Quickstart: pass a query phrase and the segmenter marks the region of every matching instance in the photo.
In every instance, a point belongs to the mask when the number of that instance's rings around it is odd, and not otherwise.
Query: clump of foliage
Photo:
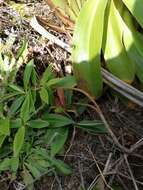
[[[103,73],[102,67],[106,68],[110,72],[123,81],[130,84],[137,78],[140,84],[143,84],[143,47],[142,43],[143,39],[143,35],[142,31],[143,23],[142,17],[143,17],[142,11],[143,7],[142,0],[135,0],[131,1],[125,0],[89,0],[83,1],[79,0],[69,1],[55,1],[47,0],[48,3],[53,2],[57,10],[58,14],[64,12],[70,21],[75,21],[74,33],[73,38],[73,46],[72,57],[73,63],[74,73],[76,77],[79,87],[89,92],[97,98],[101,96],[102,92],[103,84],[103,75],[106,73]]]
[[[75,122],[64,108],[55,105],[55,101],[56,91],[59,89],[63,90],[65,98],[71,97],[72,93],[67,89],[71,89],[76,85],[75,78],[69,75],[61,78],[56,78],[51,63],[46,69],[42,76],[38,76],[35,69],[34,61],[33,59],[26,63],[22,79],[20,82],[16,80],[19,68],[23,64],[28,52],[27,46],[28,46],[27,42],[24,42],[16,58],[13,54],[1,50],[0,59],[1,88],[0,97],[0,168],[0,172],[8,171],[11,175],[12,179],[15,179],[18,171],[20,172],[20,176],[22,177],[25,184],[31,190],[33,185],[33,180],[38,178],[45,173],[53,174],[55,172],[66,175],[70,174],[72,170],[69,166],[62,161],[56,158],[56,157],[61,151],[68,137],[70,126],[75,126],[94,133],[106,133],[103,123],[99,121],[90,121],[84,120],[79,122]],[[68,104],[71,105],[71,99]]]

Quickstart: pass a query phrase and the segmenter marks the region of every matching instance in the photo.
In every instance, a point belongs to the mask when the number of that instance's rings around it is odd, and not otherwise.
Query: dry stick
[[[123,186],[124,190],[129,190],[127,186],[124,181],[119,177],[121,176],[117,176],[118,179],[122,186]]]
[[[141,139],[133,145],[132,145],[130,149],[125,149],[128,151],[126,153],[130,154],[135,151],[135,150],[141,146],[143,146],[143,138]],[[81,103],[79,104],[82,105],[83,105],[88,107],[96,111],[97,113],[97,108],[96,110],[95,106],[89,104]],[[110,135],[110,133],[107,128],[109,126],[110,128],[109,124],[107,127],[105,124],[104,122],[104,124],[106,128],[109,133]],[[116,137],[114,134],[115,138],[116,138]],[[79,103],[74,103],[77,104]],[[113,140],[115,143],[114,139]],[[115,144],[117,145],[116,142]],[[121,146],[123,147],[122,144]]]
[[[64,162],[65,160],[67,156],[67,155],[71,149],[71,148],[73,144],[76,132],[76,130],[74,126],[72,137],[70,143],[70,145],[67,150],[64,157]]]
[[[109,171],[110,167],[110,162],[113,154],[111,153],[110,152],[107,160],[103,171],[103,175],[107,173]]]
[[[88,97],[88,99],[92,102],[94,106],[91,107],[99,114],[99,115],[106,128],[108,132],[111,136],[114,142],[123,152],[127,153],[131,153],[130,149],[128,149],[121,145],[116,137],[110,128],[110,127],[103,114],[100,108],[92,97],[86,92],[81,89],[75,88],[68,88],[75,91],[77,91],[83,94],[87,97]]]
[[[54,171],[54,168],[52,168],[43,173],[32,181],[32,183],[29,183],[27,186],[26,184],[24,189],[28,188],[29,186],[33,184],[42,177],[47,174]]]
[[[108,184],[112,184],[117,173],[117,171],[119,167],[120,165],[121,167],[121,165],[124,160],[123,158],[118,159],[120,160],[116,160],[118,161],[117,165],[114,163],[115,168],[114,171],[116,173],[112,174],[112,175],[108,183]]]
[[[79,171],[81,182],[82,188],[85,189],[84,179],[83,174],[83,172],[81,170],[81,166],[80,161],[78,161],[78,165]]]
[[[126,162],[127,166],[131,176],[135,189],[135,190],[139,190],[136,182],[133,174],[128,161],[127,156],[128,155],[124,155],[124,158]]]
[[[119,172],[115,174],[119,175],[120,175],[120,176],[130,180],[132,180],[132,178],[123,174]],[[143,182],[136,180],[135,181],[135,182],[143,186]],[[111,175],[113,173],[108,173],[105,175]]]
[[[95,162],[99,172],[100,172],[100,174],[104,183],[105,183],[106,187],[107,187],[111,190],[113,190],[112,187],[109,186],[104,176],[104,175],[101,170],[99,166],[93,153],[90,148],[89,146],[88,149],[93,158],[93,159]],[[88,188],[88,190],[89,190],[89,189]]]
[[[67,44],[62,41],[47,31],[44,27],[39,24],[35,16],[31,19],[30,25],[39,33],[44,37],[48,39],[53,43],[59,46],[63,49],[69,52],[71,52],[71,50],[70,45]]]
[[[55,179],[57,182],[59,186],[59,190],[63,190],[60,180],[55,171],[54,170]]]
[[[132,181],[132,178],[129,176],[127,176],[122,173],[116,171],[112,171],[110,172],[109,172],[105,174],[106,176],[111,175],[117,175],[125,178]],[[143,182],[136,180],[135,180],[137,184],[142,185],[143,187]]]
[[[96,176],[90,185],[87,190],[92,190],[94,187],[96,182],[100,176],[100,174]]]
[[[143,146],[143,138],[142,138],[138,141],[133,145],[132,144],[131,151],[132,153],[133,151],[141,146]]]

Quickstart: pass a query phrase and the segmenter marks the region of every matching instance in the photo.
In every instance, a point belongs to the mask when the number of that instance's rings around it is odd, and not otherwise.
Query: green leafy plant
[[[123,1],[115,0],[100,1],[96,0],[88,0],[80,4],[80,11],[76,12],[77,8],[74,9],[68,1],[52,1],[55,6],[60,7],[65,14],[69,15],[69,19],[71,18],[70,11],[66,11],[63,7],[68,6],[68,9],[75,10],[76,14],[76,18],[72,19],[75,23],[73,38],[72,58],[73,62],[74,73],[76,77],[79,87],[87,91],[95,97],[97,98],[101,96],[102,92],[102,84],[104,80],[107,84],[111,87],[129,98],[132,96],[126,94],[123,88],[125,89],[125,83],[122,83],[122,89],[119,89],[119,82],[117,78],[108,78],[108,74],[102,69],[103,67],[120,79],[125,82],[131,84],[137,77],[141,85],[143,81],[142,78],[143,69],[142,58],[142,42],[143,38],[142,29],[143,24],[142,19],[142,0],[136,0],[131,1],[121,0]],[[73,2],[78,5],[77,1]],[[130,89],[133,93],[134,89]]]
[[[139,56],[141,60],[142,54],[141,56],[142,47],[141,42],[143,38],[142,33],[139,32],[136,25],[142,25],[141,18],[142,13],[138,14],[133,9],[133,7],[139,7],[139,3],[142,1],[134,1],[134,5],[126,1],[120,1],[116,0],[106,1],[103,2],[104,6],[102,6],[102,1],[92,1],[86,1],[85,5],[81,11],[75,28],[73,42],[74,46],[73,51],[73,61],[75,70],[75,74],[80,82],[85,81],[84,85],[86,84],[91,93],[97,97],[101,95],[101,88],[99,89],[97,84],[96,84],[98,80],[102,81],[101,80],[98,75],[101,74],[101,61],[104,60],[100,58],[102,50],[105,61],[105,66],[109,71],[122,80],[128,83],[132,83],[136,74],[142,84],[142,71],[142,61],[139,61]],[[97,47],[97,53],[93,56],[87,56],[89,52],[95,52]],[[87,19],[88,27],[86,31],[86,35],[84,35],[85,28],[87,25],[84,21],[86,17]],[[92,16],[92,14],[96,8],[99,11],[95,11],[95,15]],[[100,65],[98,71],[94,66]],[[86,74],[88,68],[89,70],[89,75]],[[83,47],[84,45],[88,46],[87,49]],[[92,20],[96,23],[93,26]],[[93,2],[96,6],[91,6]],[[137,21],[133,20],[136,16]],[[93,83],[90,86],[90,80]],[[89,38],[86,40],[82,40],[86,38],[85,37]],[[97,62],[96,58],[99,57]],[[87,14],[89,16],[83,16]],[[88,63],[84,64],[84,61]],[[99,7],[101,7],[101,12]],[[137,56],[138,60],[135,58]],[[129,9],[131,12],[130,14]],[[137,11],[140,12],[140,10]]]
[[[56,78],[53,69],[52,65],[49,65],[41,76],[38,76],[35,69],[34,61],[32,58],[25,66],[23,76],[19,85],[15,79],[21,64],[15,68],[14,64],[13,70],[7,74],[4,69],[3,77],[1,82],[3,86],[3,93],[1,94],[0,107],[1,105],[0,126],[0,172],[9,171],[12,175],[12,179],[16,178],[17,171],[21,171],[20,174],[23,179],[25,184],[29,189],[33,188],[32,184],[34,179],[38,179],[42,174],[49,173],[54,174],[55,171],[61,174],[67,175],[72,172],[71,168],[62,161],[57,158],[57,156],[61,151],[68,137],[70,126],[74,126],[93,133],[105,133],[107,132],[102,122],[98,121],[88,121],[88,120],[76,122],[71,118],[64,108],[58,109],[58,106],[55,100],[59,90],[63,91],[62,98],[68,97],[69,92],[76,84],[75,77],[70,75],[60,78]],[[17,59],[15,59],[16,63],[22,63],[25,53],[27,50],[27,43],[24,43],[18,54]],[[4,64],[5,54],[2,52],[1,59],[1,65]],[[3,72],[3,67],[1,67],[1,71]],[[68,98],[65,103],[68,104]],[[11,59],[14,59],[13,54]],[[69,104],[71,104],[70,100]]]

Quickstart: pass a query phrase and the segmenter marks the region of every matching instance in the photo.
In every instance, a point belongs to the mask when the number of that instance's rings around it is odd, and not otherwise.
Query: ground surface
[[[103,181],[106,179],[110,184],[114,184],[114,189],[125,190],[129,189],[133,190],[137,184],[139,190],[143,190],[143,152],[141,147],[130,155],[126,155],[121,152],[113,142],[112,138],[107,135],[93,135],[78,129],[72,129],[69,139],[65,147],[65,152],[59,158],[66,160],[64,161],[73,167],[73,174],[70,176],[49,176],[45,175],[43,176],[35,182],[35,190],[82,190],[80,187],[90,190],[92,189],[92,184],[97,183],[99,184],[99,190],[111,189],[103,187]],[[46,40],[43,40],[39,34],[31,28],[29,21],[30,17],[34,15],[44,18],[52,20],[60,26],[60,22],[49,9],[49,8],[45,2],[31,1],[24,3],[25,11],[21,17],[17,9],[14,11],[9,5],[1,1],[0,2],[0,40],[5,41],[10,34],[15,35],[17,40],[13,48],[15,51],[19,46],[22,38],[25,37],[29,40],[29,56],[34,57],[36,65],[36,69],[39,73],[42,73],[48,64],[52,62],[54,64],[58,74],[56,75],[64,75],[70,66],[70,59],[69,54],[60,48]],[[143,137],[143,109],[138,107],[135,105],[125,105],[120,101],[118,97],[114,97],[107,89],[107,94],[102,97],[98,102],[110,126],[121,144],[128,148]],[[5,180],[4,176],[1,176],[0,185],[0,190],[13,189],[21,189],[18,181],[11,184]],[[87,109],[80,117],[91,119],[98,118],[98,115],[91,109]],[[69,41],[67,35],[56,32],[50,28],[47,30],[59,38],[67,42]]]

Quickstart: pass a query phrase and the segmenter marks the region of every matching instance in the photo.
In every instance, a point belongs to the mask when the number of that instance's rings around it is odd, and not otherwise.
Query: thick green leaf
[[[134,25],[133,20],[130,13],[125,9],[123,13],[124,23],[124,27],[123,40],[125,48],[126,48],[127,54],[130,58],[135,64],[136,68],[136,74],[142,84],[143,84],[143,35],[141,34],[136,30],[136,26]]]
[[[72,58],[74,71],[79,87],[84,89],[88,91],[94,96],[97,98],[101,95],[102,91],[102,79],[101,72],[100,57],[102,42],[104,23],[104,15],[108,0],[102,0],[98,1],[92,0],[87,0],[80,12],[75,28],[73,38],[73,45]]]
[[[109,8],[109,12],[108,23],[104,29],[106,32],[106,38],[103,44],[104,48],[103,49],[104,53],[104,57],[106,61],[106,65],[107,67],[110,71],[111,72],[119,78],[124,81],[130,83],[134,80],[135,72],[135,66],[133,62],[129,58],[127,55],[123,42],[123,32],[124,22],[120,14],[115,5],[113,0],[111,0],[111,2]]]
[[[122,0],[127,7],[135,18],[136,18],[140,25],[143,27],[143,12],[142,14],[143,6],[143,1],[141,0]]]
[[[48,121],[50,125],[50,127],[55,128],[66,126],[72,124],[76,123],[71,119],[65,116],[58,114],[53,114],[45,113],[42,118],[43,118],[43,119]]]
[[[26,66],[24,73],[23,81],[25,90],[27,90],[29,85],[30,79],[34,65],[33,60],[29,61],[29,62]]]
[[[0,134],[3,135],[10,135],[10,122],[9,118],[4,118],[6,119],[0,119]]]
[[[46,88],[42,87],[39,93],[40,93],[40,97],[43,102],[47,104],[49,104],[49,96],[48,92]]]
[[[36,129],[44,128],[49,126],[49,122],[41,119],[37,119],[35,120],[30,120],[28,123],[28,125],[32,128],[38,128]]]
[[[23,126],[19,128],[16,134],[14,139],[13,146],[14,157],[18,157],[21,149],[24,143],[25,131],[25,127]]]
[[[96,134],[101,133],[107,133],[107,131],[104,125],[101,121],[95,120],[92,121],[88,120],[84,120],[76,124],[76,127],[80,128],[87,131],[87,132],[91,132]]]
[[[54,157],[58,152],[59,154],[59,152],[63,147],[67,139],[68,135],[68,128],[58,128],[60,129],[56,129],[55,132],[55,136],[53,140],[50,145],[51,147],[51,157]]]

